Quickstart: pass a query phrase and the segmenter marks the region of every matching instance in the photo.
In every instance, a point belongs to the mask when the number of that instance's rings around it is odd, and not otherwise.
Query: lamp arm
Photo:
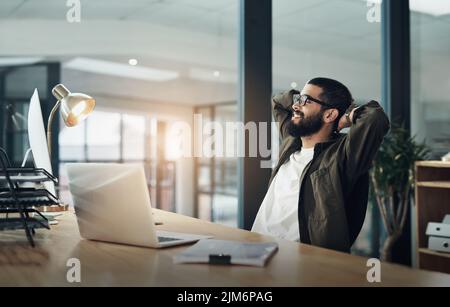
[[[51,113],[50,113],[47,125],[47,143],[48,147],[49,155],[51,158],[52,150],[52,123],[57,110],[59,107],[61,103],[61,102],[59,99],[51,111]]]

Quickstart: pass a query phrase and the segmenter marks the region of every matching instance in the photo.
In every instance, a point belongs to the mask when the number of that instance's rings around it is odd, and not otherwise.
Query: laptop
[[[72,196],[80,234],[85,239],[153,248],[160,248],[190,243],[203,239],[211,238],[211,236],[160,231],[156,229],[144,171],[142,165],[85,163],[70,163],[66,164],[69,181],[69,188]]]

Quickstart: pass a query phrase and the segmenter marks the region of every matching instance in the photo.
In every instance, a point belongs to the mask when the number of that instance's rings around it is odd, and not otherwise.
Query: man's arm
[[[385,136],[389,130],[390,126],[389,120],[382,107],[376,101],[372,101],[353,110],[350,114],[347,119],[343,116],[339,124],[340,128],[344,128],[350,126],[350,130],[343,145],[344,155],[342,162],[344,174],[352,178],[357,178],[368,171],[377,152]]]
[[[283,140],[289,135],[287,127],[288,124],[291,120],[293,113],[292,107],[293,103],[293,94],[299,94],[299,92],[295,90],[290,90],[292,91],[285,92],[277,95],[272,98],[272,113],[275,120],[279,125],[279,131],[281,139]]]

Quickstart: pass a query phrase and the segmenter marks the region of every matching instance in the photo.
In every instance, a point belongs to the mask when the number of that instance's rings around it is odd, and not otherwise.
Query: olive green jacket
[[[345,252],[349,252],[363,225],[367,207],[369,180],[368,172],[375,156],[382,142],[390,127],[389,121],[381,106],[376,101],[372,101],[355,110],[352,125],[348,134],[335,134],[329,142],[316,144],[312,161],[307,165],[300,179],[300,190],[298,204],[298,212],[300,240],[304,243]],[[275,177],[280,167],[289,160],[291,154],[301,149],[301,139],[290,136],[287,130],[288,124],[292,117],[292,95],[298,91],[292,90],[275,96],[272,100],[273,114],[275,119],[279,124],[279,131],[282,143],[280,149],[279,161],[272,174],[270,181]]]

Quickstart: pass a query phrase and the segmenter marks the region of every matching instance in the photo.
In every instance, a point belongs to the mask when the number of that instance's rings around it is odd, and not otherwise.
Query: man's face
[[[321,105],[317,103],[312,101],[308,101],[303,107],[299,104],[295,104],[292,106],[293,110],[293,116],[289,125],[289,134],[295,137],[303,137],[312,135],[318,132],[322,128],[324,124],[323,119],[323,112]],[[320,100],[320,94],[322,93],[322,89],[316,85],[306,84],[302,91],[301,90],[301,95],[307,95],[315,99]]]

